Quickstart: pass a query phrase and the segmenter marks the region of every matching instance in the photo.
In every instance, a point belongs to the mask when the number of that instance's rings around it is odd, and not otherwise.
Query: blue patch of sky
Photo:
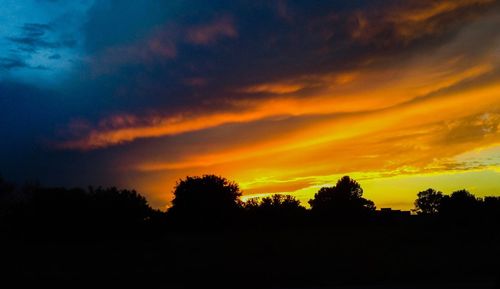
[[[29,83],[43,83],[58,81],[59,77],[64,75],[77,63],[84,57],[83,45],[84,40],[81,32],[81,28],[85,22],[87,11],[92,5],[94,0],[78,0],[74,1],[60,0],[2,0],[0,12],[0,80],[6,78]]]

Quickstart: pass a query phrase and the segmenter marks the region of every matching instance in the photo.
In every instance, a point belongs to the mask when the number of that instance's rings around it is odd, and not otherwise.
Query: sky
[[[374,201],[377,207],[411,208],[418,192],[431,187],[446,193],[466,188],[478,196],[500,195],[500,28],[500,1],[493,0],[267,1],[50,0],[0,0],[0,174],[5,178],[19,183],[34,181],[50,186],[114,186],[137,189],[155,208],[169,207],[175,182],[189,175],[216,174],[238,182],[246,198],[274,193],[292,194],[305,203],[323,186],[332,186],[343,174],[357,179],[364,189],[364,196]]]

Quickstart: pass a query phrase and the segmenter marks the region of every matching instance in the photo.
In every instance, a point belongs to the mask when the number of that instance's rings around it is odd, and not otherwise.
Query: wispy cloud
[[[366,44],[371,44],[383,47],[405,46],[414,41],[427,36],[443,36],[448,30],[456,28],[458,24],[465,22],[468,19],[478,17],[484,11],[496,4],[494,0],[460,0],[430,1],[427,0],[423,1],[410,1],[402,2],[392,6],[381,9],[375,9],[371,11],[359,11],[352,14],[351,18],[350,35],[353,40]]]
[[[3,58],[0,58],[0,68],[10,70],[10,69],[27,67],[28,65],[22,60],[18,58],[1,57]]]
[[[22,33],[18,36],[14,36],[6,38],[12,42],[18,45],[18,49],[23,51],[35,53],[41,49],[55,49],[63,47],[74,47],[76,44],[76,40],[70,38],[60,39],[52,39],[55,37],[47,34],[52,33],[52,29],[49,24],[31,23],[25,23],[22,28]]]
[[[234,38],[238,36],[238,33],[232,18],[228,16],[224,16],[213,21],[209,23],[195,26],[191,27],[187,29],[186,40],[191,43],[201,45],[209,45],[214,43],[220,39],[227,38]]]

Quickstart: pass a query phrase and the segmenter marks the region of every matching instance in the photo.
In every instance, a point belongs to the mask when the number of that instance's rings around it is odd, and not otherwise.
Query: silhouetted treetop
[[[444,196],[441,203],[440,213],[445,216],[450,217],[464,221],[467,216],[475,215],[479,207],[481,200],[477,198],[467,190],[461,190],[453,192],[450,196]]]
[[[160,227],[167,224],[173,228],[230,228],[226,225],[242,227],[255,225],[259,228],[268,228],[275,229],[314,224],[321,224],[321,220],[346,222],[368,220],[369,217],[376,221],[382,219],[384,211],[379,214],[371,214],[376,209],[373,202],[363,198],[363,190],[359,183],[347,176],[338,180],[335,186],[321,188],[309,202],[312,210],[307,210],[295,196],[282,194],[276,194],[261,198],[250,199],[244,203],[240,200],[242,193],[237,184],[222,177],[213,175],[191,176],[179,180],[175,187],[173,205],[166,213],[151,209],[145,197],[133,190],[121,190],[114,187],[81,189],[51,188],[41,186],[37,183],[28,183],[22,187],[17,187],[0,178],[0,229],[26,231],[55,236],[82,236],[90,232],[96,236],[117,236],[125,234],[139,234],[154,225]],[[423,221],[438,220],[437,224],[470,225],[482,224],[494,227],[500,220],[500,197],[477,198],[467,190],[460,190],[447,195],[433,189],[418,192],[414,210],[417,214],[431,217],[400,217],[404,214],[394,214],[394,219]]]
[[[456,224],[479,224],[477,223],[490,224],[500,221],[500,197],[485,197],[484,199],[478,198],[468,191],[464,189],[453,192],[451,195],[445,195],[440,192],[433,189],[429,189],[418,193],[415,203],[415,207],[414,211],[421,215],[425,215],[438,217],[446,221],[450,221]]]
[[[239,199],[242,194],[237,184],[222,177],[213,175],[204,175],[201,177],[196,176],[194,177],[189,176],[177,183],[174,190],[174,198],[172,202],[173,207],[192,210],[196,209],[202,210],[211,209],[209,210],[236,208],[240,207],[240,201]]]
[[[414,203],[415,207],[414,211],[418,214],[430,215],[434,215],[438,213],[441,207],[441,203],[443,198],[442,192],[429,188],[428,190],[422,191],[417,194],[417,198]]]
[[[139,222],[149,217],[153,210],[149,205],[145,197],[141,195],[134,190],[120,190],[115,187],[107,188],[99,187],[95,189],[91,187],[89,189],[89,195],[91,199],[92,209],[95,215],[101,218],[119,220],[122,222],[129,221]]]
[[[343,176],[333,187],[327,187],[321,188],[309,202],[312,210],[324,214],[347,215],[360,215],[368,213],[375,210],[375,206],[373,202],[362,197],[363,191],[359,183],[347,176]]]
[[[269,212],[273,211],[282,213],[298,211],[304,211],[305,209],[297,198],[291,195],[273,194],[273,195],[265,197],[261,199],[257,198],[253,198],[248,200],[244,204],[244,208],[248,210],[253,210],[263,212]]]
[[[262,226],[277,229],[281,227],[297,226],[304,223],[307,210],[303,207],[298,199],[291,195],[277,194],[273,194],[273,195],[261,198],[254,198],[247,200],[244,204],[244,208],[245,212],[248,217],[249,224],[258,224]]]
[[[236,215],[241,208],[241,204],[240,197],[242,194],[237,184],[222,177],[213,175],[202,175],[204,176],[187,177],[176,184],[174,192],[174,198],[172,202],[172,206],[169,210],[168,213],[179,221],[193,222],[198,223],[205,223],[211,221],[215,222],[214,218],[220,221]]]

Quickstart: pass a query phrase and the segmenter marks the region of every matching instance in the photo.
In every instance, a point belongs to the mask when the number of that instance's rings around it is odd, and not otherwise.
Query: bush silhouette
[[[187,177],[176,184],[174,191],[174,198],[172,202],[172,206],[168,211],[169,216],[173,218],[176,222],[180,222],[186,224],[202,224],[204,225],[221,223],[227,223],[233,221],[238,215],[242,206],[240,199],[242,194],[237,184],[222,177],[213,175],[204,175],[200,177]]]
[[[244,203],[244,209],[249,213],[251,218],[257,219],[262,222],[269,222],[274,221],[282,223],[287,222],[291,224],[296,222],[303,218],[306,212],[306,208],[301,205],[300,201],[293,196],[280,194],[275,194],[261,199],[257,198],[253,198]]]
[[[415,208],[414,210],[417,214],[426,215],[434,215],[438,214],[440,209],[442,200],[443,200],[443,196],[442,192],[429,188],[428,190],[422,191],[417,194],[417,198],[414,203]]]
[[[147,220],[152,216],[154,211],[148,204],[145,198],[135,191],[119,190],[113,187],[105,189],[100,187],[96,189],[91,188],[87,191],[82,189],[51,188],[43,187],[37,184],[27,184],[20,190],[15,192],[17,197],[15,202],[6,202],[2,200],[1,205],[7,207],[1,212],[8,212],[9,222],[9,228],[21,234],[27,233],[31,236],[46,237],[79,237],[105,236],[109,237],[128,234],[138,233],[137,230],[142,228]]]
[[[344,216],[349,217],[353,219],[365,217],[376,209],[373,202],[362,197],[363,190],[359,184],[348,176],[344,176],[338,181],[334,187],[327,187],[321,188],[309,202],[312,212],[318,215],[339,217]]]
[[[301,211],[305,209],[300,203],[300,201],[293,196],[289,195],[274,194],[274,195],[267,197],[262,198],[261,202],[259,207],[264,210],[271,210],[292,211]]]

